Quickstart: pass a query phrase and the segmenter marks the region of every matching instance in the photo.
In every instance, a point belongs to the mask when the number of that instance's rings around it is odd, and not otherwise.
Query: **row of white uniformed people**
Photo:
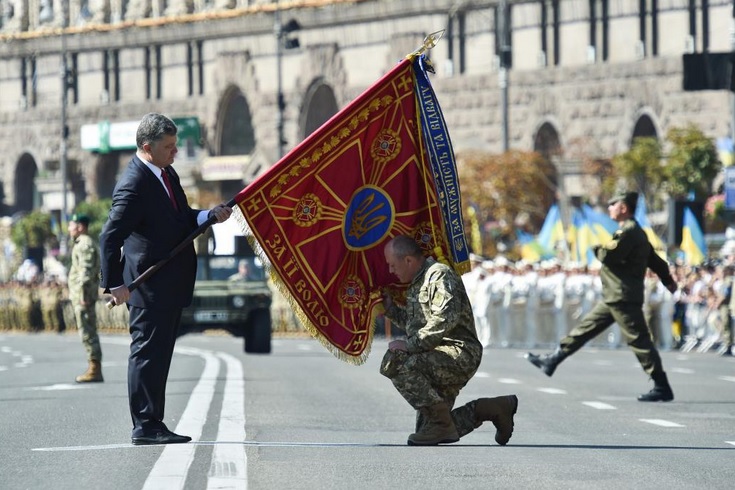
[[[470,298],[477,323],[491,326],[491,344],[502,346],[529,346],[554,345],[581,320],[601,298],[602,288],[600,277],[596,272],[555,268],[511,272],[500,268],[491,271],[483,267],[477,267],[462,276],[464,284]],[[672,327],[676,297],[667,291],[657,277],[653,276],[646,281],[646,291],[644,309],[655,339],[662,349],[671,348],[675,341]],[[687,322],[692,333],[700,335],[712,334],[713,326],[709,325],[700,305],[688,305],[686,312]],[[624,342],[617,325],[613,325],[607,332],[590,342],[590,345],[616,347]]]

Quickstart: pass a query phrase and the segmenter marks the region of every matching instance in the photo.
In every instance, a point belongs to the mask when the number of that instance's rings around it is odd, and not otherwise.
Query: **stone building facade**
[[[38,208],[60,213],[65,202],[69,212],[81,200],[110,196],[118,172],[133,153],[135,124],[145,112],[164,112],[186,128],[177,165],[192,199],[202,205],[229,198],[380,77],[400,58],[418,48],[427,34],[444,29],[444,37],[430,53],[437,71],[433,80],[457,152],[473,148],[497,153],[509,148],[540,151],[556,163],[564,196],[589,193],[581,177],[580,156],[605,159],[628,149],[635,135],[663,137],[668,129],[693,123],[713,138],[732,134],[731,94],[727,90],[685,92],[682,86],[684,52],[730,52],[733,34],[733,4],[726,0],[249,0],[0,0],[0,185],[3,215]]]

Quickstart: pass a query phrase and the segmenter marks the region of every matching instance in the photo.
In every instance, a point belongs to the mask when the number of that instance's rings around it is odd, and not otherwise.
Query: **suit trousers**
[[[601,303],[596,305],[569,334],[560,341],[561,350],[568,356],[580,349],[585,343],[595,337],[614,323],[617,323],[626,342],[636,356],[643,369],[648,375],[652,376],[664,373],[660,356],[653,342],[651,333],[646,323],[642,309],[642,304],[636,303]]]
[[[176,307],[163,310],[159,308],[144,308],[129,306],[131,344],[128,365],[128,390],[130,411],[133,424],[132,437],[140,437],[167,428],[163,422],[165,405],[165,395],[167,380],[180,321],[182,307]]]

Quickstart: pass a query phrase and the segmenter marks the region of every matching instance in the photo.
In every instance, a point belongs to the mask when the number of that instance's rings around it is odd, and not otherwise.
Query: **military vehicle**
[[[271,311],[272,294],[267,282],[265,270],[261,261],[254,253],[243,237],[236,237],[236,245],[230,254],[220,255],[214,254],[210,247],[200,247],[197,256],[198,264],[197,275],[192,304],[183,310],[180,333],[201,332],[212,329],[219,329],[227,331],[235,336],[244,338],[244,350],[248,353],[270,353],[272,332]]]

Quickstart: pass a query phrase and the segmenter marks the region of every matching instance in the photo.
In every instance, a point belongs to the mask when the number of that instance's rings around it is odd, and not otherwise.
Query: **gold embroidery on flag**
[[[394,158],[400,153],[402,146],[401,138],[397,132],[390,129],[383,129],[374,140],[371,146],[371,155],[378,164],[386,163]]]
[[[348,309],[355,309],[361,307],[364,297],[365,287],[362,281],[355,275],[348,275],[340,287],[340,293],[338,299],[341,306]]]
[[[292,221],[297,225],[303,227],[308,227],[319,221],[322,215],[322,204],[320,199],[314,193],[306,193],[294,208]]]

